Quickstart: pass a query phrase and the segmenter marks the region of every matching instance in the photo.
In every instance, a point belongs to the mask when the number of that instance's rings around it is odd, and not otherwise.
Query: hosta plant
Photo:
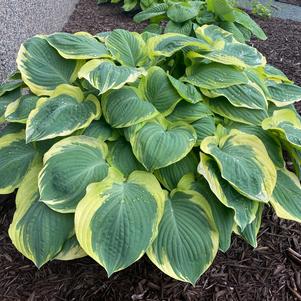
[[[150,7],[146,8],[134,16],[134,20],[138,23],[149,19],[150,23],[146,30],[159,33],[163,31],[166,33],[170,32],[181,33],[189,36],[194,34],[194,27],[201,26],[207,24],[212,24],[217,25],[227,31],[231,32],[239,42],[244,42],[249,41],[252,35],[265,41],[266,35],[257,23],[245,12],[237,8],[232,6],[228,0],[186,1],[178,1],[164,0],[163,2],[157,3],[153,3]]]
[[[243,42],[249,41],[252,35],[265,41],[266,35],[260,27],[247,13],[231,4],[229,0],[207,0],[203,1],[197,0],[188,0],[184,1],[178,0],[161,0],[157,1],[141,0],[140,2],[131,0],[124,0],[124,10],[132,10],[139,4],[142,10],[134,16],[134,21],[139,22],[149,20],[150,24],[145,30],[157,33],[167,32],[179,33],[184,34],[189,36],[194,34],[194,27],[210,24],[217,25],[227,31],[231,32],[238,41]],[[99,4],[108,1],[98,1]]]
[[[39,267],[54,259],[67,260],[89,255],[107,270],[108,275],[125,268],[146,254],[156,266],[171,277],[194,284],[213,261],[218,249],[225,252],[229,247],[233,231],[255,247],[264,206],[272,206],[279,217],[301,222],[300,160],[301,156],[301,121],[292,104],[301,99],[301,88],[293,84],[281,71],[266,64],[265,58],[255,49],[236,40],[233,35],[212,24],[194,28],[196,38],[174,33],[159,35],[146,32],[142,34],[121,30],[96,35],[57,33],[47,36],[35,36],[22,45],[17,58],[18,73],[0,87],[0,117],[7,125],[0,133],[0,193],[7,194],[18,188],[15,214],[8,232],[16,248]],[[287,170],[282,153],[284,149],[294,164],[294,172]]]

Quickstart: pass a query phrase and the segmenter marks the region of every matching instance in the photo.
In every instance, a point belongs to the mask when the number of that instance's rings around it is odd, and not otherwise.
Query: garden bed
[[[293,300],[301,297],[301,254],[301,224],[278,220],[270,209],[265,212],[262,226],[258,241],[258,247],[254,250],[240,239],[234,236],[231,248],[226,254],[219,253],[214,264],[201,278],[195,287],[173,280],[161,272],[145,258],[124,271],[115,274],[108,280],[104,270],[96,263],[92,259],[86,258],[65,263],[57,261],[45,265],[41,270],[37,270],[32,263],[20,255],[12,245],[7,235],[7,229],[13,214],[13,196],[3,197],[0,206],[0,265],[0,300],[115,300],[245,300]],[[274,20],[257,20],[266,31],[269,37],[268,41],[254,41],[255,46],[268,57],[270,63],[280,68],[292,79],[301,85],[301,59],[299,51],[299,47],[301,40],[301,23],[272,19]],[[102,31],[108,31],[114,28],[124,28],[138,31],[143,28],[143,24],[138,25],[132,22],[131,15],[124,14],[119,5],[105,4],[97,7],[94,0],[82,0],[66,25],[64,30],[69,32],[84,31],[95,33]]]

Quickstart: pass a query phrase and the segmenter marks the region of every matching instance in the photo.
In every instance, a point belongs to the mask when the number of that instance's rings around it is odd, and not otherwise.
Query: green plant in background
[[[258,0],[253,0],[251,3],[252,11],[251,9],[252,14],[265,18],[270,18],[272,15],[272,1],[270,0],[269,2],[263,3]]]
[[[121,30],[95,35],[58,33],[47,36],[35,36],[22,44],[17,60],[19,73],[0,87],[0,119],[9,123],[0,134],[0,194],[10,193],[18,188],[15,214],[8,232],[16,248],[39,267],[54,259],[68,260],[88,255],[104,267],[109,275],[125,268],[146,254],[155,265],[165,273],[178,280],[194,283],[213,261],[218,250],[226,251],[229,247],[233,231],[255,247],[257,234],[260,227],[263,207],[271,205],[279,217],[301,222],[300,160],[301,138],[301,121],[292,104],[301,99],[301,88],[295,85],[279,70],[266,64],[265,58],[254,48],[237,41],[232,34],[214,25],[194,27],[194,37],[173,33],[158,35],[147,32],[142,34]],[[281,150],[286,150],[294,162],[295,173],[286,169]]]
[[[161,0],[159,1],[139,1],[142,11],[134,16],[134,21],[139,22],[149,20],[150,25],[144,30],[157,33],[165,33],[172,32],[184,34],[189,36],[193,35],[194,31],[193,27],[208,24],[218,25],[225,30],[231,32],[238,41],[243,42],[249,41],[253,34],[258,38],[264,40],[266,39],[266,35],[256,22],[251,19],[248,14],[236,7],[233,3],[228,0],[187,1],[167,0]],[[133,10],[139,2],[130,0],[129,2],[125,1],[123,6],[125,10]]]

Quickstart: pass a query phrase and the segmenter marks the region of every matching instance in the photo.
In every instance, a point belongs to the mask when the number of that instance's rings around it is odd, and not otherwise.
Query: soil
[[[161,272],[145,257],[127,269],[115,274],[108,279],[104,270],[90,258],[85,258],[67,262],[55,261],[47,264],[39,270],[28,260],[18,253],[11,243],[7,233],[14,209],[14,195],[4,196],[0,200],[0,301],[39,301],[74,300],[79,301],[102,300],[115,301],[134,300],[157,301],[161,300],[172,301],[200,301],[278,301],[301,300],[301,225],[293,222],[278,219],[270,208],[265,211],[258,241],[258,247],[253,249],[238,237],[234,236],[230,250],[225,254],[220,252],[211,267],[201,278],[195,287],[172,279]],[[285,71],[290,78],[301,84],[301,59],[299,51],[301,40],[301,24],[296,22],[271,19],[272,20],[257,20],[266,31],[269,37],[268,41],[253,41],[254,45],[269,58],[269,62]],[[105,4],[97,7],[94,0],[81,0],[65,27],[65,31],[72,32],[85,30],[94,33],[111,30],[115,28],[124,28],[137,31],[142,29],[144,25],[132,23],[131,14],[125,14],[119,5]]]

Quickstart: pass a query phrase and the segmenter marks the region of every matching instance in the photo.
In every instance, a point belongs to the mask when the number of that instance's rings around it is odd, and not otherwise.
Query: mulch
[[[38,271],[32,263],[17,252],[11,243],[7,235],[8,226],[11,221],[14,209],[14,195],[3,196],[0,200],[0,301],[22,300],[27,301],[54,301],[58,300],[69,301],[79,301],[102,300],[113,301],[134,300],[157,301],[161,300],[172,301],[208,301],[278,301],[301,300],[301,225],[293,222],[278,219],[270,208],[265,211],[257,248],[253,249],[238,237],[234,236],[230,250],[225,254],[220,252],[211,267],[201,278],[195,287],[172,279],[161,272],[144,257],[138,262],[126,269],[113,275],[108,279],[104,270],[90,258],[85,258],[67,262],[55,261],[47,264]],[[298,48],[301,42],[301,23],[273,19],[271,20],[257,20],[266,31],[269,37],[268,41],[263,42],[253,41],[254,45],[269,58],[269,62],[285,71],[290,78],[301,84],[301,76],[300,55]],[[133,24],[130,14],[123,13],[119,5],[105,4],[97,7],[94,0],[81,0],[65,27],[65,31],[72,32],[85,30],[94,33],[111,30],[115,28],[124,28],[136,31],[142,30],[143,25]]]
[[[301,6],[301,0],[277,0],[275,1],[280,2],[293,5]]]

